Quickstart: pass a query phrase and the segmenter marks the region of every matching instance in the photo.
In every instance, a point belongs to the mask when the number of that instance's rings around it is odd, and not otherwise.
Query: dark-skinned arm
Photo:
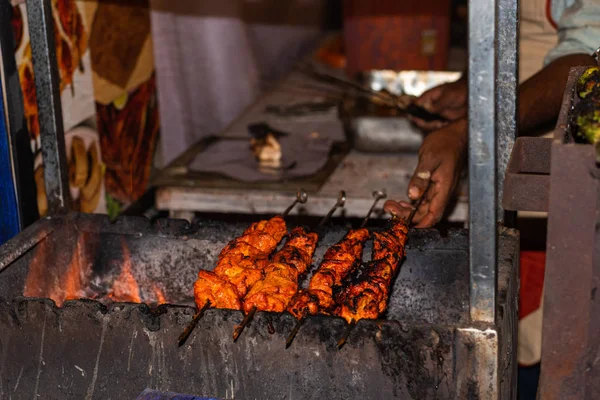
[[[408,197],[414,201],[422,194],[429,181],[433,185],[415,215],[414,220],[419,228],[425,228],[433,226],[442,218],[444,211],[459,180],[460,173],[466,164],[468,136],[468,120],[464,118],[453,122],[427,136],[420,149],[418,165],[409,184]],[[519,88],[519,134],[527,134],[554,121],[558,115],[566,82],[571,68],[577,66],[596,65],[594,58],[585,54],[575,54],[558,58],[525,82]],[[401,216],[407,216],[410,211],[410,203],[388,200],[384,207],[386,211]]]
[[[587,66],[596,65],[596,61],[592,56],[585,54],[574,54],[561,57],[549,64],[536,74],[519,86],[519,131],[521,135],[529,135],[539,129],[551,124],[556,120],[560,110],[563,95],[569,72],[572,67],[579,66]]]

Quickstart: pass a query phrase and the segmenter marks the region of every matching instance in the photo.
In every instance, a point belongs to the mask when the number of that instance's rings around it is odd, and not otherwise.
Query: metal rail
[[[497,242],[496,211],[497,198],[496,187],[496,153],[495,130],[496,123],[495,106],[495,50],[496,33],[495,28],[496,0],[469,0],[469,182],[469,223],[470,301],[471,318],[475,321],[495,322],[495,283]]]
[[[504,213],[500,203],[504,173],[516,134],[517,114],[517,70],[518,0],[469,0],[469,212],[470,310],[472,321],[495,322],[498,225],[504,221]]]
[[[518,100],[518,85],[519,81],[518,68],[519,4],[518,0],[497,0],[496,13],[497,44],[496,71],[497,76],[496,83],[496,105],[497,175],[498,221],[508,226],[513,226],[516,215],[512,212],[507,212],[503,209],[501,200],[503,197],[505,176],[509,159],[518,133]]]
[[[48,202],[48,210],[50,215],[68,211],[70,198],[69,192],[67,163],[61,101],[59,87],[60,79],[57,67],[53,20],[51,2],[46,0],[26,0],[28,24],[32,53],[38,108],[38,115],[41,139],[41,147],[44,164],[44,172],[46,193]]]

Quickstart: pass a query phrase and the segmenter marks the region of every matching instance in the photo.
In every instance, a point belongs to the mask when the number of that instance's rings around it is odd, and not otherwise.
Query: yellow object
[[[128,93],[126,92],[124,92],[121,96],[117,97],[113,102],[114,107],[118,109],[116,110],[123,110],[125,107],[128,101]]]
[[[88,168],[89,168],[85,145],[84,141],[80,138],[75,136],[72,140],[71,149],[71,156],[69,170],[70,184],[76,188],[82,188],[86,183],[88,176]]]

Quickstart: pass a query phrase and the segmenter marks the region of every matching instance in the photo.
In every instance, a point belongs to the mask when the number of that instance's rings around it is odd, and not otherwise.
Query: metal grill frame
[[[502,223],[511,221],[510,215],[506,216],[501,205],[503,178],[513,143],[516,136],[517,114],[516,104],[518,76],[517,68],[518,0],[470,0],[469,50],[469,166],[470,216],[469,221],[470,249],[469,253],[471,290],[470,295],[470,311],[473,322],[496,322],[498,250],[498,230]],[[69,209],[67,170],[60,98],[58,88],[58,73],[53,42],[50,2],[46,0],[27,0],[28,13],[41,131],[42,147],[45,164],[46,189],[51,214],[60,214]],[[516,361],[511,365],[516,375]],[[11,93],[8,98],[19,98]]]

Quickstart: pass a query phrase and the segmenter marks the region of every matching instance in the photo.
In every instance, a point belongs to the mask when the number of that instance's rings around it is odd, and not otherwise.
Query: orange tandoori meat
[[[367,267],[365,271],[356,281],[352,282],[342,290],[336,299],[338,306],[334,314],[341,316],[348,322],[357,321],[361,319],[376,319],[386,310],[393,279],[397,273],[401,262],[405,255],[405,245],[408,234],[408,227],[402,219],[390,221],[390,226],[384,232],[374,233],[374,244],[372,260]]]
[[[368,229],[358,229],[349,231],[342,240],[327,250],[319,267],[312,277],[308,288],[300,290],[293,298],[288,307],[288,311],[298,319],[300,319],[308,315],[324,314],[328,314],[334,302],[333,295],[333,287],[341,285],[343,279],[355,269],[361,259],[365,243],[369,236]]]
[[[243,309],[247,314],[254,308],[262,311],[283,312],[291,299],[298,290],[298,277],[306,272],[311,262],[317,243],[318,237],[317,233],[308,233],[302,228],[295,228],[290,234],[283,248],[274,255],[271,261],[265,269],[263,278],[254,284],[248,292],[243,302]]]
[[[264,276],[263,269],[268,265],[268,257],[275,249],[288,230],[282,217],[277,216],[270,219],[254,223],[244,231],[243,235],[229,242],[219,255],[217,265],[213,271],[201,270],[194,285],[194,294],[197,307],[201,309],[209,300],[213,308],[241,309],[241,300],[246,293],[248,288]]]

